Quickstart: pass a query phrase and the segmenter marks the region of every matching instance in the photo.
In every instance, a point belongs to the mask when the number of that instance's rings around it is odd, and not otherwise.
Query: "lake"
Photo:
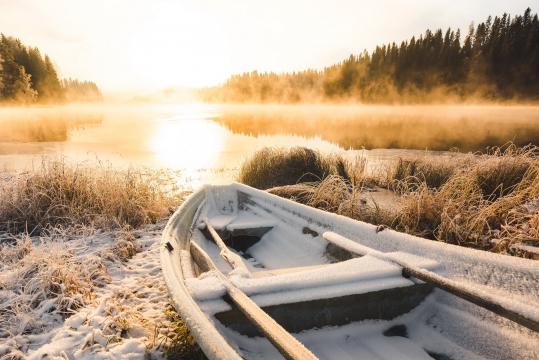
[[[323,152],[346,152],[351,156],[359,155],[367,157],[371,166],[377,166],[400,156],[431,154],[451,156],[450,150],[473,151],[484,150],[486,146],[501,145],[510,141],[520,145],[539,144],[539,106],[370,106],[348,105],[242,105],[238,106],[197,104],[177,105],[75,105],[23,108],[0,108],[0,169],[8,172],[26,170],[39,165],[43,157],[62,157],[71,162],[98,162],[117,167],[140,166],[152,168],[170,168],[181,172],[182,182],[194,186],[207,182],[226,182],[233,179],[241,163],[256,150],[266,146],[286,147],[305,146],[318,149]]]

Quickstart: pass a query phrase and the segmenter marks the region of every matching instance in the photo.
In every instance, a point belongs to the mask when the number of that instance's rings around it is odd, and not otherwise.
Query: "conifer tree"
[[[2,88],[1,96],[4,100],[19,102],[31,102],[36,98],[36,93],[31,84],[31,76],[27,74],[24,67],[15,62],[13,52],[9,45],[7,38],[2,35],[0,42],[0,49]]]
[[[221,101],[274,101],[293,102],[311,97],[331,100],[343,98],[367,102],[421,102],[435,100],[430,94],[442,94],[446,97],[466,98],[539,100],[539,17],[528,8],[523,14],[512,17],[507,14],[489,18],[475,25],[471,24],[462,42],[460,30],[446,29],[427,30],[422,34],[398,45],[394,43],[377,46],[371,53],[365,52],[359,55],[352,55],[340,63],[328,67],[321,71],[310,70],[285,74],[251,72],[233,76],[220,87],[207,93]]]

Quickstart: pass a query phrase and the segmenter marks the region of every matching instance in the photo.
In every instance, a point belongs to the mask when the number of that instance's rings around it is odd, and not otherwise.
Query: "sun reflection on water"
[[[215,167],[223,147],[224,139],[227,132],[221,125],[203,118],[185,119],[187,118],[175,118],[158,123],[154,133],[150,140],[150,149],[155,153],[155,157],[159,164],[165,167],[180,170],[187,176],[202,169],[209,169]]]

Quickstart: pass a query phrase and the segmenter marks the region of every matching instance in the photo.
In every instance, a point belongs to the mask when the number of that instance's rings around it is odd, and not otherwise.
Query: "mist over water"
[[[117,167],[140,166],[152,168],[170,168],[181,172],[183,178],[197,185],[204,182],[220,182],[232,180],[240,164],[255,151],[266,146],[286,147],[306,146],[326,152],[338,152],[347,149],[377,149],[363,152],[364,156],[379,161],[421,153],[427,149],[443,152],[456,148],[462,151],[483,151],[489,146],[499,146],[511,141],[518,145],[539,144],[539,106],[370,106],[348,105],[191,105],[116,105],[112,106],[80,105],[34,108],[0,108],[0,169],[9,171],[29,169],[38,165],[43,156],[61,156],[72,162],[98,162]]]
[[[250,106],[224,108],[222,116],[216,119],[234,132],[256,135],[293,134],[309,137],[318,136],[325,140],[347,149],[406,149],[446,151],[450,150],[469,151],[485,151],[487,147],[502,146],[510,141],[520,146],[531,144],[539,144],[539,106],[533,106],[450,105],[406,106],[353,105],[341,106],[317,105],[306,106],[296,105],[287,106],[278,105]]]

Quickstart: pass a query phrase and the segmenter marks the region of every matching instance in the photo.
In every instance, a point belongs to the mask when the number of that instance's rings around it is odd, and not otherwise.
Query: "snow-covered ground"
[[[0,267],[0,359],[119,359],[159,359],[164,357],[164,346],[170,338],[173,324],[170,317],[168,296],[162,277],[159,258],[159,243],[163,222],[139,230],[124,232],[100,232],[88,235],[51,237],[46,239],[26,239],[27,243],[12,247],[6,246],[0,247],[2,261]],[[36,258],[51,258],[68,270],[68,274],[63,274],[63,279],[91,279],[76,284],[87,288],[75,291],[67,289],[70,283],[63,281],[55,291],[46,288],[59,296],[41,294],[43,287],[36,283],[35,275],[48,272],[54,276],[62,267],[56,267],[52,270],[41,262],[36,263]],[[89,275],[83,275],[89,270]]]

